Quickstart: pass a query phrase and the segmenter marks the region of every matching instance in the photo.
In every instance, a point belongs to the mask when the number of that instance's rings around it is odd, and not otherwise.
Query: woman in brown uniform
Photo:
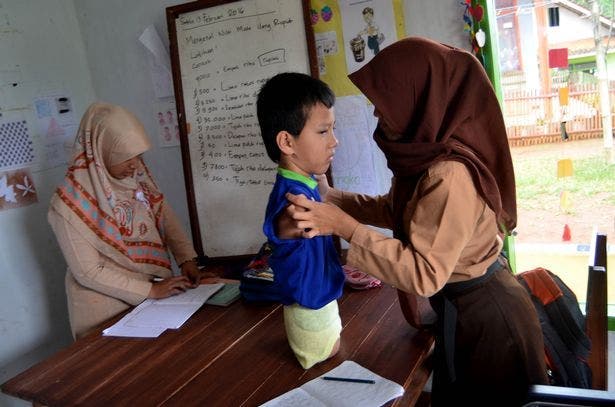
[[[148,298],[164,298],[181,292],[195,285],[200,276],[195,260],[196,254],[179,221],[159,190],[149,171],[140,157],[151,145],[140,121],[131,113],[122,107],[103,103],[94,103],[85,112],[76,137],[74,157],[63,182],[52,197],[48,217],[68,266],[65,280],[71,329],[74,337],[79,337],[96,325]],[[169,250],[181,268],[182,276],[172,277]],[[152,282],[153,277],[160,277],[162,281]]]
[[[378,124],[374,137],[394,175],[391,191],[386,196],[372,197],[339,191],[328,187],[325,178],[321,177],[321,195],[327,203],[311,202],[300,196],[287,196],[292,203],[288,212],[296,221],[295,225],[305,238],[321,234],[336,234],[351,243],[346,262],[408,293],[428,298],[437,314],[435,361],[432,395],[432,405],[520,405],[530,384],[547,384],[541,328],[530,298],[511,273],[504,257],[500,255],[504,235],[516,226],[516,200],[513,168],[502,115],[496,96],[482,66],[472,55],[462,50],[420,38],[405,38],[384,49],[360,70],[350,75],[352,81],[374,105]],[[363,224],[391,228],[395,238],[389,238]]]

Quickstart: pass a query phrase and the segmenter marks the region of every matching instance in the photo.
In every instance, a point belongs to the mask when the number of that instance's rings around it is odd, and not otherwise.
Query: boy
[[[334,135],[334,94],[324,82],[301,73],[281,73],[269,79],[260,90],[257,100],[257,114],[263,140],[269,157],[278,164],[278,172],[266,211],[263,230],[273,251],[268,260],[274,275],[274,282],[260,295],[262,299],[276,300],[284,304],[284,322],[289,343],[299,362],[306,369],[334,355],[338,351],[341,325],[336,298],[341,296],[345,279],[331,236],[319,236],[313,239],[301,239],[291,229],[289,219],[285,218],[285,212],[288,202],[285,198],[286,193],[302,194],[314,200],[321,201],[314,175],[324,174],[332,161],[338,141]]]

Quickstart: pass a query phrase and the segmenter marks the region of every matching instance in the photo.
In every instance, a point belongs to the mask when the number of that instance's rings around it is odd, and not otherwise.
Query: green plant
[[[514,161],[518,202],[528,207],[535,207],[540,204],[541,197],[550,197],[559,196],[562,190],[566,190],[574,194],[577,200],[590,199],[599,199],[610,205],[615,205],[615,165],[609,164],[600,151],[594,156],[577,159],[573,159],[573,176],[557,179],[557,153],[546,152],[542,158],[538,159],[534,156],[526,158],[521,155],[515,156]]]

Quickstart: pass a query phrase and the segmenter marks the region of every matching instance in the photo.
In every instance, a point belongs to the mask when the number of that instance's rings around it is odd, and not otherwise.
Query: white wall
[[[51,194],[64,175],[66,169],[62,166],[31,173],[38,196],[38,203],[27,207],[0,211],[0,383],[5,381],[25,368],[71,342],[68,323],[63,282],[65,264],[46,220],[46,214]],[[0,113],[16,109],[22,113],[28,124],[33,139],[37,136],[32,101],[37,95],[50,91],[64,90],[71,96],[77,118],[82,114],[86,105],[95,99],[72,0],[0,0]],[[16,400],[0,394],[0,405],[14,404]],[[6,81],[18,83],[14,87]]]
[[[0,0],[0,109],[9,109],[24,105],[30,108],[24,113],[29,121],[34,121],[31,103],[36,94],[48,90],[64,90],[72,97],[77,119],[92,101],[101,100],[122,105],[135,113],[143,122],[155,147],[144,156],[160,186],[188,230],[189,224],[179,147],[160,148],[155,133],[157,126],[153,117],[153,103],[156,99],[150,76],[147,55],[137,37],[152,23],[168,45],[165,14],[165,7],[185,1],[137,0]],[[46,219],[49,200],[54,189],[64,176],[65,167],[58,167],[33,174],[39,202],[29,207],[0,211],[0,384],[71,342],[63,285],[65,264]],[[463,33],[462,8],[457,0],[430,2],[415,0],[404,0],[407,35],[419,35],[467,49],[467,33]],[[14,67],[21,71],[21,80],[30,84],[8,94],[2,82],[2,71]],[[22,36],[25,46],[19,47],[9,40],[3,29],[7,23]],[[29,405],[0,393],[0,405]]]
[[[75,7],[92,76],[93,87],[98,98],[107,102],[120,104],[137,115],[143,123],[154,145],[153,149],[145,154],[145,159],[154,175],[162,191],[189,232],[189,225],[180,148],[176,147],[158,148],[159,142],[156,134],[157,124],[154,118],[153,103],[157,100],[150,75],[148,53],[138,39],[147,26],[154,24],[159,35],[168,48],[165,8],[169,6],[186,2],[184,1],[140,0],[125,1],[121,0],[74,0]]]
[[[404,0],[404,12],[406,31],[407,35],[412,36],[422,36],[430,38],[437,41],[468,50],[470,49],[468,33],[463,31],[463,22],[462,18],[464,9],[461,5],[459,0],[439,0],[435,1],[415,0]]]

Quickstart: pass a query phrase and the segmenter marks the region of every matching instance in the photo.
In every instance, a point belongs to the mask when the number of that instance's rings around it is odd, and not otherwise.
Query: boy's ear
[[[285,131],[279,131],[276,137],[276,142],[282,154],[287,155],[292,155],[294,152],[294,138],[289,132]]]

